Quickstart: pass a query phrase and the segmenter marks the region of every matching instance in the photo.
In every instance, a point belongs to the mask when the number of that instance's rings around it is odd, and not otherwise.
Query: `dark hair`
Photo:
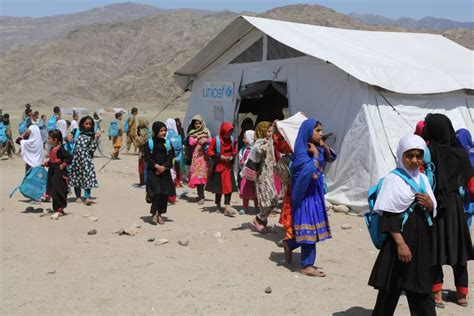
[[[135,107],[134,106],[131,110],[132,115],[133,113],[137,113],[138,111],[139,110]]]
[[[9,115],[10,114],[7,113],[3,114],[4,119],[9,119]]]
[[[79,127],[80,131],[83,131],[84,129],[84,124],[86,120],[90,120],[92,124],[91,128],[91,132],[95,131],[94,130],[94,120],[91,116],[87,115],[89,116],[86,116],[82,118],[81,119],[79,123]]]
[[[61,112],[60,107],[59,106],[55,106],[53,109],[53,113],[58,114]]]
[[[34,111],[33,115],[39,115],[39,111]]]
[[[122,113],[121,112],[117,112],[116,114],[115,112],[115,118],[117,119],[122,116]]]
[[[31,106],[28,102],[25,106],[27,109],[30,108],[31,108]]]
[[[48,134],[52,139],[56,139],[61,144],[63,141],[63,139],[61,131],[57,129],[54,129],[50,131],[49,130]]]
[[[66,121],[68,128],[71,124],[71,121],[67,120]]]
[[[28,115],[33,112],[32,111],[30,108],[26,108],[28,109],[25,109],[25,114]]]

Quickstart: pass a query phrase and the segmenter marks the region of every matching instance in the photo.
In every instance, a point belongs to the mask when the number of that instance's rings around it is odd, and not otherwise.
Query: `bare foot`
[[[301,269],[301,273],[307,276],[316,277],[326,277],[325,273],[319,270],[312,266],[311,266]]]
[[[165,224],[165,220],[159,215],[157,217],[157,223],[161,225],[164,225]]]

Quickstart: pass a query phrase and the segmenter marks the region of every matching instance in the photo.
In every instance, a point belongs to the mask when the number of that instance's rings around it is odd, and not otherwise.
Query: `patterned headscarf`
[[[206,126],[204,119],[198,114],[193,117],[189,126],[188,129],[187,137],[193,136],[194,137],[198,137],[202,135],[206,137],[211,137],[211,134],[209,130]],[[194,122],[199,120],[202,124],[201,128],[197,129],[194,128]]]
[[[266,138],[268,133],[268,129],[269,129],[272,123],[265,121],[261,121],[263,122],[258,123],[255,130],[255,140]]]

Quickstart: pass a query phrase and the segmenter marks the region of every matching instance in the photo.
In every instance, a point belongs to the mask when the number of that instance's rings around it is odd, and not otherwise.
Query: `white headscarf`
[[[299,129],[301,125],[307,118],[303,113],[299,112],[290,117],[284,120],[278,121],[276,122],[278,131],[289,145],[294,152],[294,147],[296,139]]]
[[[60,130],[61,134],[62,134],[63,140],[65,140],[68,134],[67,122],[63,119],[59,120],[58,120],[56,124],[57,129]]]
[[[168,119],[167,119],[165,123],[167,130],[174,130],[178,135],[178,131],[177,127],[176,122],[174,119],[170,118]]]
[[[408,209],[415,199],[415,193],[411,188],[402,178],[397,175],[391,173],[386,176],[374,206],[374,210],[379,212],[384,211],[392,213],[401,213]],[[397,168],[400,168],[406,171],[409,176],[419,185],[420,181],[424,181],[427,193],[431,198],[434,204],[433,215],[436,216],[436,200],[430,186],[427,178],[424,174],[420,173],[418,169],[414,170],[407,169],[403,163],[403,154],[407,151],[414,149],[426,150],[426,143],[419,135],[410,134],[401,138],[398,144],[397,151]]]
[[[247,130],[244,135],[247,142],[248,146],[251,146],[250,147],[254,145],[254,136],[255,132],[252,130]]]
[[[31,132],[28,138],[29,139],[21,140],[20,144],[22,156],[23,160],[31,167],[37,167],[43,164],[44,160],[44,156],[43,143],[40,130],[37,125],[32,125],[27,129]]]

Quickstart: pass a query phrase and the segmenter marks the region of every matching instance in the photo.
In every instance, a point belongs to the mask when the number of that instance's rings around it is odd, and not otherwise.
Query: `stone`
[[[222,236],[221,232],[219,231],[217,232],[213,235],[217,238],[221,238]]]
[[[93,229],[87,232],[88,235],[93,235],[97,234],[97,230],[95,229]]]
[[[167,239],[158,239],[156,243],[155,241],[155,245],[163,245],[169,243],[169,240]]]
[[[51,215],[50,218],[54,220],[58,220],[60,216],[59,213],[55,213]]]
[[[333,209],[334,205],[330,202],[326,200],[325,202],[326,204],[326,211],[331,211],[329,210]]]
[[[91,214],[84,214],[83,217],[88,218],[90,215]]]
[[[97,222],[98,220],[98,218],[93,216],[90,216],[88,217],[89,221],[93,222]]]
[[[147,239],[148,242],[152,242],[155,241],[155,238],[153,237]]]
[[[188,246],[189,244],[189,240],[187,239],[182,239],[178,241],[178,244],[182,246]]]
[[[350,229],[353,227],[351,225],[346,223],[346,224],[341,225],[341,229],[348,230],[346,229]]]
[[[51,270],[46,273],[48,274],[55,274],[56,272],[56,270]]]
[[[271,287],[266,287],[265,290],[266,295],[267,294],[271,294],[272,292],[272,291]]]
[[[124,230],[123,234],[131,236],[135,236],[138,232],[138,229],[134,227],[132,227],[130,228],[124,229]]]
[[[140,228],[143,227],[139,224],[134,223],[133,226],[135,228]]]
[[[332,208],[334,212],[338,213],[342,213],[346,214],[350,212],[350,208],[344,205],[335,205],[337,206],[333,206],[333,208]]]

